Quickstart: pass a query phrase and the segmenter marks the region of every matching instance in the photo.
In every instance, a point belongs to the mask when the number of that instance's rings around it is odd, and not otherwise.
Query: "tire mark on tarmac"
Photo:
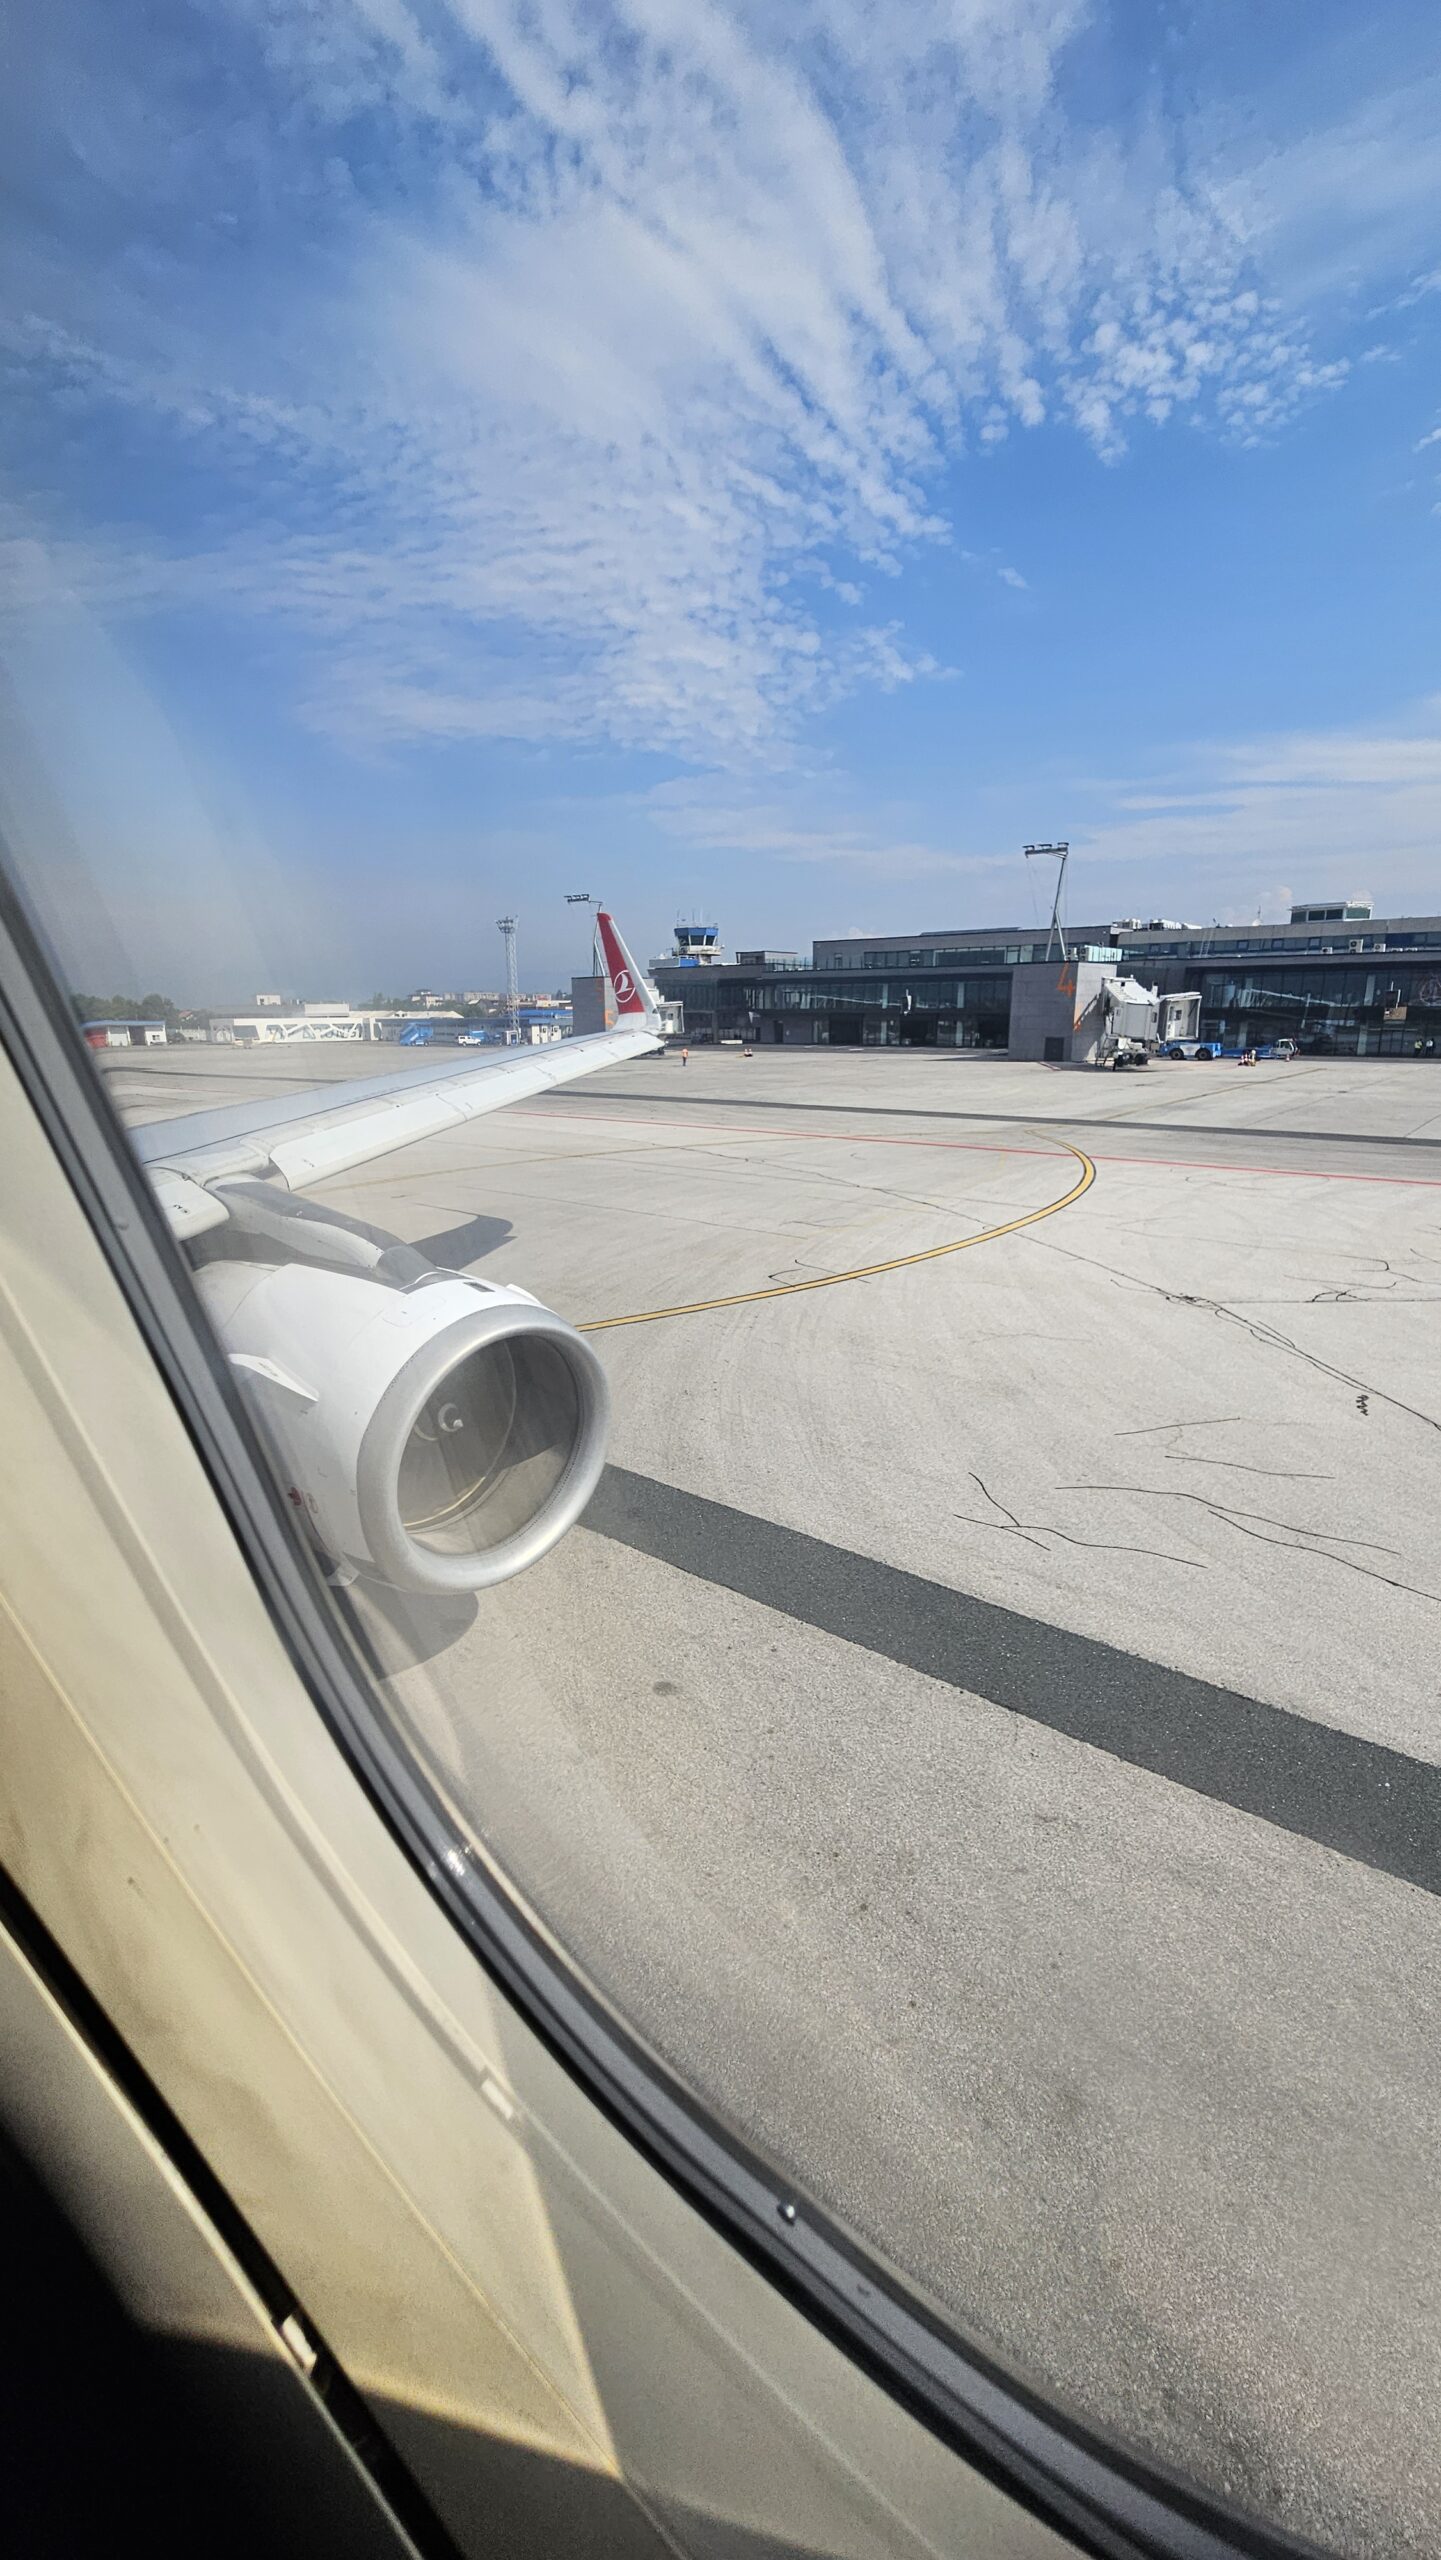
[[[1441,1767],[1014,1611],[646,1476],[611,1466],[584,1516],[585,1527],[601,1536],[1077,1741],[1433,1894],[1441,1893]]]

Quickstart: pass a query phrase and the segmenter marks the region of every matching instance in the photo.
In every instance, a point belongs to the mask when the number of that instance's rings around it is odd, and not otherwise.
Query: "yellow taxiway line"
[[[577,1328],[583,1333],[661,1321],[729,1307],[751,1304],[864,1280],[940,1258],[993,1241],[1055,1215],[1071,1205],[1089,1189],[1097,1176],[1094,1162],[1079,1148],[1062,1139],[1056,1140],[1081,1166],[1080,1176],[1061,1197],[1006,1222],[948,1242],[845,1271],[704,1300],[592,1320]]]

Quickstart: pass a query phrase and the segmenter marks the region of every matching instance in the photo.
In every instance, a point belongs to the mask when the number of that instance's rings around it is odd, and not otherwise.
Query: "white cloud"
[[[1441,291],[1441,267],[1413,278],[1406,288],[1382,308],[1391,311],[1404,311],[1413,308],[1424,300]]]
[[[103,61],[89,102],[75,66],[66,109],[138,226],[164,233],[164,291],[151,256],[57,266],[51,250],[17,252],[28,310],[11,352],[44,403],[123,412],[193,465],[205,494],[182,529],[164,480],[149,523],[68,540],[63,573],[105,605],[224,607],[296,628],[315,642],[305,716],[356,743],[481,736],[604,742],[723,763],[784,759],[802,719],[861,685],[899,686],[942,672],[885,614],[858,628],[847,617],[917,546],[950,538],[934,495],[947,459],[1058,418],[1115,461],[1131,435],[1184,414],[1254,442],[1342,377],[1267,300],[1251,256],[1316,175],[1275,161],[1226,190],[1185,180],[1186,135],[1073,123],[1058,81],[1084,0],[915,0],[902,12],[812,0],[786,16],[713,0],[317,0],[259,13],[234,0],[235,41],[265,54],[248,123],[227,84],[207,130],[189,78],[138,103]],[[249,227],[271,249],[248,268],[229,244]]]
[[[1289,128],[1260,150],[1250,135],[1240,142],[1218,135],[1212,156],[1217,209],[1258,257],[1289,304],[1299,306],[1325,294],[1350,294],[1371,282],[1414,269],[1409,284],[1369,311],[1409,309],[1437,286],[1441,273],[1414,274],[1415,259],[1434,245],[1441,208],[1441,168],[1434,142],[1441,111],[1441,75],[1434,70],[1434,52],[1424,74],[1346,101],[1333,116],[1313,115],[1297,129],[1289,79],[1279,100],[1264,103]],[[1354,86],[1354,68],[1343,52],[1334,86],[1338,99]]]
[[[1140,864],[1159,879],[1178,877],[1194,903],[1198,882],[1209,904],[1251,900],[1256,882],[1284,868],[1308,893],[1365,892],[1383,881],[1391,912],[1422,911],[1435,905],[1436,858],[1441,839],[1441,695],[1435,695],[1385,725],[1281,733],[1244,742],[1192,749],[1158,784],[1098,787],[1105,811],[1087,830],[1075,829],[1077,853],[1087,872]]]
[[[1376,894],[1394,914],[1434,908],[1437,849],[1441,844],[1441,698],[1438,693],[1384,722],[1327,730],[1298,730],[1176,749],[1153,776],[1056,782],[1072,811],[1071,912],[1096,918],[1135,910],[1137,876],[1145,880],[1146,911],[1247,921],[1258,907],[1277,912],[1277,880],[1298,882],[1298,894]],[[884,885],[951,879],[978,920],[1013,914],[1023,902],[1011,811],[990,822],[978,844],[975,821],[950,836],[917,810],[860,811],[840,775],[798,767],[794,774],[748,788],[700,775],[667,782],[636,798],[636,814],[683,854],[704,860],[717,884],[738,859],[811,867]]]
[[[1013,567],[1004,564],[997,571],[998,578],[1004,583],[1016,590],[1027,591],[1029,583],[1023,575]]]
[[[802,771],[764,787],[747,788],[708,777],[689,777],[658,785],[640,797],[636,807],[665,839],[689,853],[724,860],[754,856],[783,865],[822,866],[883,882],[1015,871],[1014,854],[971,853],[914,832],[914,821],[901,816],[894,827],[859,817],[834,774]]]

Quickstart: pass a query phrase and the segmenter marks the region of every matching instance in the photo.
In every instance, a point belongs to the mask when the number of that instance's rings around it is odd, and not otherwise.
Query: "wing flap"
[[[224,1222],[229,1214],[225,1205],[198,1181],[169,1167],[156,1167],[151,1174],[152,1185],[172,1231],[184,1241]]]

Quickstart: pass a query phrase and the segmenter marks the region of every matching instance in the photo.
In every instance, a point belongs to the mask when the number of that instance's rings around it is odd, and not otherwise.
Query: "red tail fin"
[[[619,1015],[623,1017],[647,1017],[652,1011],[650,989],[631,957],[608,911],[597,910],[597,923],[607,970],[613,986]]]

